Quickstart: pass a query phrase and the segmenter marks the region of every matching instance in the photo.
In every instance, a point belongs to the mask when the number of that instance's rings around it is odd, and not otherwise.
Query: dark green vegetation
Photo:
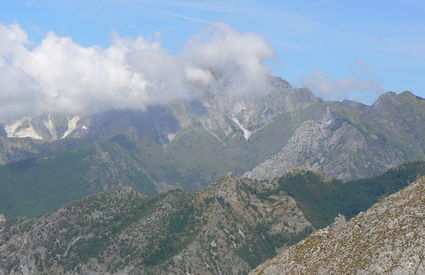
[[[298,205],[305,215],[315,228],[321,228],[330,224],[338,214],[342,214],[348,218],[352,218],[360,212],[366,210],[382,198],[387,196],[400,190],[419,177],[425,175],[425,161],[415,161],[417,162],[406,163],[383,174],[375,177],[345,182],[338,180],[331,180],[318,173],[309,171],[290,173],[279,180],[279,189],[270,193],[258,194],[261,196],[269,196],[273,193],[283,190],[296,200]]]
[[[0,211],[8,216],[36,216],[58,208],[72,200],[79,199],[87,195],[89,191],[89,187],[87,183],[82,181],[83,175],[87,173],[89,167],[85,166],[80,160],[94,152],[92,147],[83,147],[78,150],[70,151],[61,154],[51,159],[37,159],[27,160],[2,166],[0,166],[1,181],[0,204]],[[56,169],[51,169],[53,165]]]
[[[80,199],[90,194],[119,185],[129,184],[146,194],[157,193],[152,184],[152,180],[146,176],[145,172],[134,165],[120,147],[110,143],[104,142],[84,146],[58,154],[54,156],[27,160],[0,166],[0,212],[8,216],[22,216],[35,217],[61,207],[70,201]]]
[[[300,241],[306,237],[312,232],[312,228],[308,228],[301,232],[296,234],[291,233],[271,234],[267,232],[271,229],[263,224],[258,224],[253,230],[255,238],[245,245],[239,248],[237,252],[238,255],[253,267],[257,266],[266,259],[276,256],[276,249],[282,247],[290,246],[295,244]]]

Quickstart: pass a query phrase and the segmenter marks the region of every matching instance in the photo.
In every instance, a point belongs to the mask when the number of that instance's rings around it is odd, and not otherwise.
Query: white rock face
[[[29,119],[21,119],[5,125],[5,130],[7,134],[7,137],[12,138],[26,138],[39,139],[43,139],[35,130]]]
[[[16,121],[6,122],[4,127],[7,138],[29,138],[39,140],[53,141],[72,136],[73,132],[79,128],[85,130],[83,127],[88,127],[78,124],[82,121],[80,116],[74,116],[47,114],[39,117],[27,118]]]
[[[64,138],[66,137],[76,129],[77,129],[77,125],[80,119],[80,117],[78,116],[74,116],[70,118],[68,118],[68,128],[63,135],[62,138]]]
[[[54,140],[58,139],[56,128],[52,119],[52,115],[50,114],[49,113],[47,120],[43,121],[44,124],[47,129],[48,133],[49,133],[52,140]]]
[[[177,133],[169,133],[167,136],[167,137],[170,142],[175,138],[176,134]]]
[[[244,138],[247,140],[248,140],[252,133],[250,133],[252,132],[243,127],[239,121],[235,116],[232,116],[232,121],[234,121],[239,128],[243,131]]]
[[[249,274],[425,274],[425,176],[399,192],[384,199],[333,232],[325,232],[318,236],[314,235],[289,248],[280,255],[265,262]]]

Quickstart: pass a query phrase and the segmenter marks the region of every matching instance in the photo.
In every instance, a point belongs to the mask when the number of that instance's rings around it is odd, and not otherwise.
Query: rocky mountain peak
[[[277,88],[285,89],[292,88],[291,84],[287,81],[282,78],[278,77],[271,76],[270,79],[271,85]]]
[[[407,90],[402,92],[397,96],[404,98],[406,98],[412,100],[416,100],[420,98],[421,97],[418,97],[415,95],[410,91]]]
[[[394,92],[390,91],[379,96],[377,100],[374,102],[373,107],[379,109],[385,110],[385,108],[391,108],[399,105],[402,103],[406,103],[413,104],[418,101],[422,101],[425,100],[409,91],[405,91],[398,94]],[[388,110],[385,111],[388,112]]]
[[[384,93],[377,98],[373,104],[374,107],[378,108],[381,106],[386,105],[390,105],[390,106],[398,104],[397,95],[395,92],[391,91]]]

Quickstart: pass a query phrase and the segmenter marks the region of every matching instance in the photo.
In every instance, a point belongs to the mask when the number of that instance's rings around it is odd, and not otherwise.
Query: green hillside
[[[131,185],[143,192],[149,194],[157,193],[151,181],[142,171],[131,165],[130,159],[118,147],[108,143],[92,144],[58,154],[52,157],[28,160],[0,166],[0,212],[8,216],[22,216],[35,217],[56,209],[73,200],[80,199],[90,194],[119,185]]]
[[[367,209],[382,198],[398,191],[405,187],[411,182],[420,176],[425,175],[425,161],[418,161],[404,164],[396,168],[392,169],[381,175],[369,178],[345,182],[325,178],[322,174],[310,171],[299,171],[290,173],[279,179],[279,189],[273,192],[285,191],[296,200],[300,208],[315,228],[320,228],[326,226],[331,223],[338,214],[342,214],[350,218]],[[263,194],[269,196],[272,194]]]

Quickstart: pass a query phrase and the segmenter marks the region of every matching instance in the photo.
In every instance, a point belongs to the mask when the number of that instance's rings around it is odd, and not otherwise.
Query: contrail
[[[168,15],[173,17],[180,18],[191,21],[196,22],[204,23],[206,24],[210,24],[214,22],[208,20],[196,17],[189,16],[177,13],[167,11],[158,9],[151,8],[135,4],[135,3],[128,2],[126,1],[122,1],[108,0],[109,2],[113,2],[117,4],[123,4],[131,7],[136,8],[142,9],[154,12],[160,14]]]
[[[188,16],[176,13],[165,11],[151,8],[143,7],[139,7],[146,10],[148,10],[161,14],[168,15],[179,18],[185,19],[191,21],[199,22],[203,23],[210,24],[213,22],[211,21],[195,17]]]
[[[159,28],[154,30],[148,31],[144,33],[140,34],[143,36],[153,33],[167,31],[167,30],[175,28],[186,24],[187,23],[178,23],[180,24],[175,24],[170,26],[162,27],[164,28]]]

